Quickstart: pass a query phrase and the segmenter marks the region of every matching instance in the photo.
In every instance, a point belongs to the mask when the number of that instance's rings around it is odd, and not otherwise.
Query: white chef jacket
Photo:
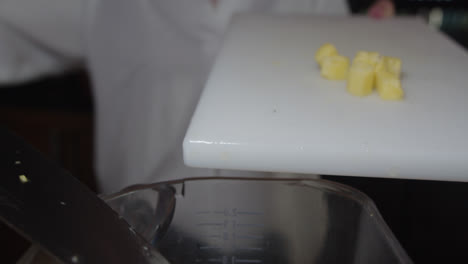
[[[89,67],[94,89],[96,116],[96,168],[99,185],[104,193],[112,192],[132,184],[196,176],[236,175],[247,176],[252,173],[189,168],[183,164],[182,143],[184,135],[204,84],[220,46],[227,26],[232,15],[238,12],[289,13],[311,13],[344,15],[348,13],[345,0],[219,0],[216,8],[207,0],[0,0],[0,83],[25,80],[41,74],[59,71],[68,65],[81,61]]]

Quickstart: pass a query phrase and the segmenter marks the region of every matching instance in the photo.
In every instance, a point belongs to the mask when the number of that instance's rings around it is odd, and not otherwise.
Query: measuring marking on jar
[[[238,213],[237,212],[238,209],[236,208],[229,209],[225,208],[226,209],[219,211],[221,210],[218,210],[214,211],[214,214],[219,214],[223,215],[227,217],[236,217]]]
[[[242,215],[263,215],[263,212],[259,212],[247,211],[237,211],[237,214]]]
[[[237,235],[236,237],[240,239],[251,239],[255,240],[262,239],[265,237],[258,235],[259,236],[255,235]]]
[[[202,250],[219,250],[223,249],[221,247],[213,246],[199,246],[199,249]]]
[[[237,250],[242,251],[264,251],[264,250],[263,248],[251,247],[249,248],[237,248]]]
[[[222,223],[198,223],[197,226],[224,226],[224,222]]]
[[[263,228],[264,226],[264,224],[251,224],[245,223],[241,223],[236,225],[238,227],[252,227]]]

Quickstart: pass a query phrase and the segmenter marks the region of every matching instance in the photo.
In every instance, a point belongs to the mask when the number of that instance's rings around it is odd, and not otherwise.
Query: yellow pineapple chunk
[[[349,71],[348,78],[347,87],[347,91],[353,95],[360,96],[364,96],[369,95],[373,91],[375,76],[374,67],[368,63],[361,61],[354,61]]]
[[[315,59],[319,64],[321,68],[321,76],[330,80],[343,80],[347,79],[347,91],[351,94],[357,96],[366,96],[372,93],[373,89],[376,88],[380,97],[385,100],[401,100],[404,96],[404,92],[401,86],[400,76],[401,74],[401,59],[387,56],[381,56],[378,52],[358,51],[353,61],[351,67],[349,67],[349,58],[339,55],[337,49],[331,43],[326,43],[319,48],[315,55]]]
[[[384,57],[384,60],[387,71],[388,71],[393,74],[399,79],[400,78],[401,68],[401,61],[399,58],[391,57]]]
[[[397,76],[394,74],[385,70],[382,70],[376,73],[377,83],[377,90],[381,98],[385,100],[400,100],[404,97],[404,92],[401,87],[401,83]]]
[[[338,55],[338,52],[336,48],[333,44],[327,43],[323,45],[317,50],[317,51],[315,55],[315,59],[320,66],[321,64],[323,59],[330,56]]]
[[[322,60],[321,67],[321,73],[322,77],[323,77],[330,80],[344,80],[347,78],[349,66],[349,59],[346,57],[338,55],[334,55],[332,56],[326,57]]]
[[[377,52],[371,52],[363,51],[359,51],[356,55],[353,61],[367,63],[374,67],[375,67],[380,60],[381,55]]]

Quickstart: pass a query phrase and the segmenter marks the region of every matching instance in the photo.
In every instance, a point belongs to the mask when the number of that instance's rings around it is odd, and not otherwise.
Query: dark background
[[[96,191],[96,182],[93,167],[93,144],[94,118],[92,91],[88,74],[85,69],[78,68],[59,75],[44,78],[23,84],[0,87],[0,124],[24,138],[29,143],[69,171],[92,190]],[[465,263],[468,259],[468,183],[367,178],[328,176],[327,179],[347,184],[361,190],[373,199],[389,226],[415,263]],[[408,15],[418,15],[427,19],[431,8],[441,7],[445,16],[440,29],[463,46],[468,49],[468,0],[401,0],[395,2],[397,14]],[[30,243],[0,222],[0,263],[14,263]],[[353,13],[365,13],[372,0],[349,0],[349,6]]]

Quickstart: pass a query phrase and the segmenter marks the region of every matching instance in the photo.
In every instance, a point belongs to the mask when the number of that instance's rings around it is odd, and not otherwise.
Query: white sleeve
[[[277,1],[272,1],[273,5],[273,11],[278,13],[285,14],[303,13],[306,14],[329,15],[346,15],[350,13],[346,0],[275,0]]]
[[[0,85],[15,83],[26,81],[37,77],[43,75],[60,71],[64,68],[63,62],[58,57],[39,46],[35,44],[34,40],[29,39],[24,37],[16,31],[0,23]]]
[[[87,5],[88,0],[0,0],[0,83],[7,83],[24,81],[45,74],[61,71],[72,64],[83,59],[84,53],[83,31],[84,27],[84,10]]]

